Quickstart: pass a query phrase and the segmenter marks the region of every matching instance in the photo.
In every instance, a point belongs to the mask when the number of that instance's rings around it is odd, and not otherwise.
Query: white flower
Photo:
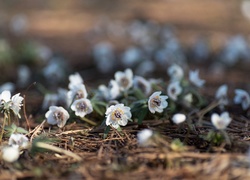
[[[179,124],[185,121],[186,120],[186,116],[184,114],[178,113],[173,115],[172,120],[175,124]]]
[[[140,89],[146,96],[149,95],[152,89],[151,87],[151,83],[144,78],[140,76],[135,76],[134,79],[134,87]]]
[[[171,65],[168,69],[167,72],[171,79],[171,81],[179,81],[183,78],[184,74],[183,70],[179,65],[175,64]]]
[[[54,106],[50,106],[49,111],[46,112],[45,117],[47,118],[47,122],[52,125],[56,125],[56,123],[58,127],[62,128],[66,123],[69,118],[69,113],[62,107]]]
[[[85,98],[80,98],[82,99],[75,100],[71,106],[71,108],[74,112],[75,110],[75,115],[78,116],[83,117],[88,114],[90,114],[93,110],[92,104],[91,104],[90,100]]]
[[[76,73],[69,76],[69,82],[70,80],[68,87],[70,88],[68,89],[73,89],[75,85],[76,86],[80,84],[83,84],[84,82],[82,78],[79,73]]]
[[[154,92],[149,98],[148,103],[148,107],[151,113],[153,113],[157,112],[162,113],[164,108],[166,108],[168,106],[168,102],[165,100],[168,99],[168,96],[160,96],[161,92],[162,91],[156,91],[158,92]]]
[[[174,81],[170,83],[167,89],[167,93],[170,98],[175,101],[176,101],[178,96],[182,93],[182,87],[180,86],[180,82],[178,81]]]
[[[117,98],[120,94],[120,88],[118,83],[114,80],[110,80],[108,88],[109,88],[109,100],[112,100]]]
[[[12,103],[10,108],[11,108],[14,113],[20,117],[19,112],[21,108],[22,104],[23,106],[22,102],[24,98],[20,96],[20,93],[19,93],[15,95],[11,98]]]
[[[120,88],[120,90],[125,91],[132,87],[133,83],[133,73],[131,69],[127,69],[123,72],[119,71],[115,73],[115,79],[118,84]]]
[[[80,84],[73,86],[71,90],[68,93],[68,98],[70,102],[74,101],[75,100],[83,98],[87,98],[88,95],[84,84]]]
[[[228,86],[224,84],[225,85],[221,85],[216,92],[215,96],[217,100],[219,100],[220,105],[221,105],[223,106],[228,104],[228,100],[227,96]]]
[[[226,128],[230,123],[232,119],[230,117],[228,112],[223,112],[220,116],[216,113],[213,113],[211,117],[212,124],[218,129],[221,130],[226,129]]]
[[[110,80],[109,85],[108,87],[104,85],[100,85],[98,88],[99,91],[104,99],[107,100],[107,101],[116,99],[120,94],[120,89],[118,83],[114,80]]]
[[[8,145],[9,145],[16,148],[21,149],[27,149],[29,144],[29,140],[28,139],[25,135],[18,133],[16,134],[11,134],[10,139],[9,137]]]
[[[241,104],[243,110],[245,110],[249,108],[250,104],[250,97],[248,93],[244,90],[240,89],[236,89],[235,92],[236,95],[235,95],[234,99],[234,103],[237,104]]]
[[[19,155],[20,157],[19,150],[16,148],[11,146],[7,146],[3,148],[2,151],[2,159],[7,162],[11,163],[16,161],[17,159],[18,161]]]
[[[199,74],[199,70],[194,70],[196,71],[190,71],[189,74],[189,78],[190,82],[194,84],[194,85],[198,87],[202,87],[205,83],[205,80],[200,79]]]
[[[143,146],[147,146],[150,145],[151,139],[153,135],[153,131],[149,129],[145,129],[137,133],[137,140],[139,144],[139,145]]]
[[[132,115],[130,111],[130,107],[124,106],[124,104],[116,104],[111,106],[107,109],[105,114],[106,116],[106,124],[107,126],[111,125],[113,127],[117,129],[118,128],[119,128],[121,124],[121,126],[125,126],[130,118],[132,117]]]
[[[10,101],[11,99],[10,100],[11,96],[11,92],[7,90],[3,91],[0,95],[0,100],[1,104],[4,103],[6,103]]]
[[[0,95],[0,103],[3,104],[4,104],[4,109],[8,109],[9,110],[11,109],[14,113],[15,114],[19,117],[20,117],[19,111],[20,111],[22,105],[23,105],[22,103],[23,97],[20,96],[20,93],[16,94],[11,98],[11,94],[10,91],[3,91]]]

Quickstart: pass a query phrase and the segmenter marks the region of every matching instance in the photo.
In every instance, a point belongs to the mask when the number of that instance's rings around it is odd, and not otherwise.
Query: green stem
[[[219,102],[215,101],[216,102],[213,102],[205,108],[201,110],[198,114],[199,118],[198,123],[200,125],[202,125],[202,119],[206,113],[207,113],[219,105]]]
[[[4,113],[4,117],[2,129],[0,137],[0,143],[2,140],[3,136],[6,123],[6,119],[7,117],[6,113]]]
[[[81,117],[81,121],[82,120],[94,126],[95,126],[97,125],[98,124],[89,119],[85,117]]]
[[[221,132],[224,137],[227,144],[231,146],[231,144],[230,137],[229,137],[227,132],[225,130],[221,130]]]

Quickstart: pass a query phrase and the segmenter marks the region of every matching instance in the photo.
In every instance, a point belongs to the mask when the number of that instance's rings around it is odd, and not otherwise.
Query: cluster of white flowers
[[[167,88],[167,93],[171,100],[173,101],[177,101],[181,99],[182,103],[186,105],[186,106],[190,106],[192,104],[193,98],[193,93],[189,92],[190,91],[185,89],[187,89],[185,84],[184,71],[182,67],[176,64],[172,64],[167,70],[167,72],[170,78],[170,82]],[[199,70],[194,70],[196,71],[190,71],[189,74],[189,83],[195,87],[200,88],[205,84],[205,80],[200,79],[199,74]]]
[[[19,112],[21,108],[23,99],[24,98],[20,96],[20,93],[16,94],[15,95],[11,97],[11,92],[6,90],[4,91],[0,94],[0,108],[4,111],[8,111],[12,110],[14,114],[18,116],[20,119],[20,115]]]
[[[235,89],[235,95],[233,100],[235,104],[240,104],[243,110],[247,110],[250,106],[250,96],[248,92],[242,89]],[[224,84],[225,85],[221,85],[216,92],[215,97],[219,102],[221,108],[225,108],[223,107],[229,104],[229,100],[227,96],[228,86]]]
[[[53,102],[51,98],[47,98],[52,101],[50,104],[49,111],[46,112],[45,117],[47,118],[47,122],[52,125],[56,125],[61,128],[65,126],[66,123],[70,116],[68,112],[64,107],[60,106],[56,106],[57,103],[59,99],[64,99],[64,102],[65,100],[67,106],[70,106],[71,110],[75,112],[75,115],[83,118],[84,117],[88,114],[90,114],[93,110],[93,108],[90,100],[88,98],[87,100],[88,94],[82,78],[79,73],[76,73],[69,76],[69,86],[68,84],[69,91],[65,91],[64,89],[60,89],[59,94],[57,94],[51,97],[55,97],[55,101]],[[44,107],[48,106],[48,102]]]
[[[134,76],[132,70],[130,69],[126,69],[124,72],[120,71],[116,72],[114,76],[116,78],[111,80],[110,79],[109,85],[108,87],[102,84],[98,88],[99,91],[101,96],[107,101],[114,100],[121,96],[123,92],[128,92],[131,88],[138,89],[139,89],[147,96],[151,93],[152,89],[152,87],[150,81],[147,80],[141,76]]]

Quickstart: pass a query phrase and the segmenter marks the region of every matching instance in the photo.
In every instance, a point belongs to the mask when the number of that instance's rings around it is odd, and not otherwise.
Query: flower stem
[[[98,124],[89,119],[85,117],[81,117],[81,121],[82,120],[94,126],[95,126],[97,125]]]
[[[206,113],[207,113],[219,105],[219,103],[220,102],[217,101],[213,102],[210,104],[205,108],[201,110],[198,114],[199,118],[198,123],[200,126],[202,123],[202,119]]]
[[[4,117],[3,121],[2,130],[0,136],[0,142],[1,142],[3,137],[5,125],[6,125],[6,121],[7,117],[6,113],[4,113]]]

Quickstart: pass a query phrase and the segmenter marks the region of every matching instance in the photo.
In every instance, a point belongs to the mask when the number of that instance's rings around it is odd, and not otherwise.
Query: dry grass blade
[[[82,161],[82,158],[76,154],[70,151],[66,150],[63,149],[49,144],[41,142],[37,142],[36,145],[37,147],[53,151],[55,152],[64,154],[70,157],[71,157],[77,161]]]

